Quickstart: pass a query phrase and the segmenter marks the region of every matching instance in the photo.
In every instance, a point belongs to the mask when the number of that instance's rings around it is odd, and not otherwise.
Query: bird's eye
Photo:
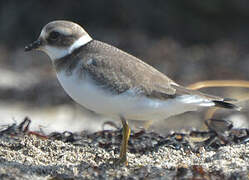
[[[56,40],[59,36],[60,35],[59,32],[53,31],[52,31],[49,36],[49,39],[54,40]]]

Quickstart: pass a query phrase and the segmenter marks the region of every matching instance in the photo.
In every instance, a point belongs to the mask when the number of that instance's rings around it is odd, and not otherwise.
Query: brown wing
[[[113,93],[122,93],[130,89],[135,89],[139,93],[148,96],[153,93],[157,96],[165,96],[163,97],[171,96],[175,94],[175,89],[170,86],[170,83],[173,81],[163,74],[151,66],[147,64],[135,57],[107,44],[97,41],[93,41],[83,48],[80,54],[83,60],[83,69],[88,72],[98,85],[104,86],[112,90]],[[159,87],[163,85],[163,88]],[[163,93],[156,93],[161,92]]]

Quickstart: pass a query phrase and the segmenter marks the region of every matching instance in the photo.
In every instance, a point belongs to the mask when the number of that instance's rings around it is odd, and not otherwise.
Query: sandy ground
[[[58,133],[51,133],[48,138],[44,138],[28,134],[24,126],[17,125],[13,125],[2,130],[0,134],[0,179],[138,179],[142,178],[149,179],[180,179],[184,178],[203,179],[219,179],[223,178],[248,179],[249,173],[249,143],[242,143],[248,141],[248,134],[243,138],[243,142],[239,143],[229,143],[216,148],[215,144],[211,145],[194,143],[189,137],[188,133],[166,136],[162,136],[156,133],[146,132],[132,132],[129,147],[128,159],[129,163],[127,167],[113,164],[113,158],[118,158],[119,148],[121,137],[121,130],[101,131],[94,133],[90,133],[86,131],[76,134],[66,133],[62,134]],[[235,134],[232,138],[235,139]],[[198,148],[192,148],[198,146]]]

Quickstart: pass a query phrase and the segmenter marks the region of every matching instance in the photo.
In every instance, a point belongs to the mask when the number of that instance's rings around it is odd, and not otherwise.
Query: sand
[[[85,179],[163,179],[192,178],[207,179],[211,178],[215,179],[226,178],[248,179],[249,173],[249,144],[245,138],[244,142],[238,143],[230,143],[216,147],[198,144],[198,150],[193,150],[192,146],[186,134],[172,134],[169,136],[162,136],[158,134],[150,132],[133,132],[130,139],[128,158],[129,162],[128,166],[122,166],[113,164],[113,158],[118,158],[121,130],[105,131],[94,133],[89,133],[85,131],[77,134],[72,134],[68,132],[63,134],[57,133],[52,133],[46,138],[40,136],[29,134],[27,130],[19,125],[13,125],[0,132],[0,179]]]

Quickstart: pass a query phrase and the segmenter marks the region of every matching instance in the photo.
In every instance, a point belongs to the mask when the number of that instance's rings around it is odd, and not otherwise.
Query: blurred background
[[[84,129],[88,129],[92,131],[101,129],[103,122],[111,120],[90,113],[80,107],[69,98],[59,84],[56,78],[49,59],[46,55],[40,52],[27,53],[23,51],[25,46],[37,38],[42,27],[49,22],[55,20],[68,20],[76,22],[84,27],[87,32],[94,38],[116,46],[140,58],[166,74],[177,82],[186,86],[192,83],[205,80],[245,80],[249,79],[249,2],[245,0],[238,1],[230,0],[211,0],[207,1],[191,0],[172,1],[168,0],[159,0],[155,1],[143,0],[130,1],[124,0],[110,0],[100,1],[94,0],[74,1],[52,0],[34,1],[30,0],[22,1],[0,1],[0,23],[0,108],[1,124],[20,121],[26,116],[30,117],[34,128],[43,128],[43,130],[53,130],[62,131],[66,129],[76,131]],[[160,123],[166,125],[163,129],[196,127],[200,127],[205,113],[189,113],[172,118],[172,122],[175,122],[175,118],[184,120],[176,125],[169,120]],[[209,88],[202,91],[217,95],[234,98],[248,97],[248,89],[242,88]],[[226,118],[236,117],[246,123],[248,114],[246,108],[242,113],[225,111]],[[245,108],[248,101],[243,101]]]

